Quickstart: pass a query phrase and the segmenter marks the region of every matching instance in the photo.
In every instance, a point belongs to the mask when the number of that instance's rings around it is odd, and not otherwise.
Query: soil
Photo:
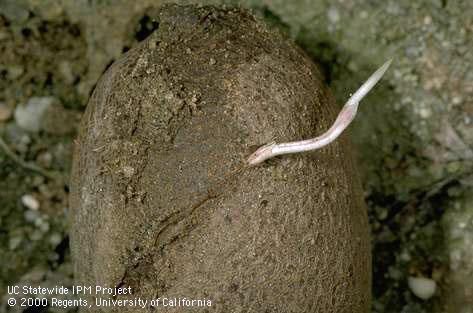
[[[246,8],[288,34],[321,68],[340,108],[350,94],[382,63],[393,57],[393,64],[382,80],[361,104],[357,117],[348,130],[361,174],[372,232],[373,280],[373,312],[473,312],[472,293],[473,272],[471,260],[473,225],[472,185],[473,99],[471,38],[473,29],[471,22],[472,2],[411,0],[371,2],[359,0],[347,1],[223,1]],[[76,1],[60,0],[2,0],[0,6],[0,135],[10,151],[23,160],[41,167],[44,171],[35,171],[18,163],[1,147],[0,152],[0,275],[0,312],[22,312],[24,308],[7,306],[7,286],[17,284],[72,287],[73,281],[69,249],[69,174],[71,169],[72,147],[78,126],[77,117],[81,115],[100,76],[120,56],[143,40],[159,26],[151,17],[162,2],[154,0],[121,1],[109,0]],[[53,97],[55,103],[39,122],[44,126],[38,133],[20,127],[15,117],[16,108],[38,98]],[[438,290],[430,300],[421,300],[414,295],[407,285],[409,275],[426,277],[436,282]],[[23,196],[31,196],[40,204],[37,211],[24,206]],[[45,308],[43,312],[74,312],[75,308]],[[316,135],[325,129],[313,128],[309,135]],[[261,138],[254,146],[273,138]],[[203,1],[215,4],[222,1]]]

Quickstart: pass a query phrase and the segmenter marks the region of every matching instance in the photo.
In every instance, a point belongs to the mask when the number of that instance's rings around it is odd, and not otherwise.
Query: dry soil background
[[[377,66],[394,57],[393,65],[380,85],[361,105],[359,116],[349,131],[356,148],[362,173],[373,236],[374,312],[473,312],[473,254],[473,197],[472,193],[473,99],[472,3],[468,1],[425,1],[391,0],[375,2],[358,0],[316,1],[226,1],[227,5],[240,5],[251,9],[285,31],[321,65],[340,105]],[[114,60],[158,27],[147,12],[163,1],[114,1],[110,0],[76,1],[0,0],[0,295],[4,295],[8,284],[72,285],[69,255],[68,231],[68,176],[70,169],[72,142],[82,113],[97,79]],[[407,282],[409,276],[421,276],[436,281],[436,294],[428,300],[418,299],[410,290]],[[35,164],[46,171],[38,171],[27,164],[20,164],[14,156]],[[205,1],[205,4],[221,4],[223,1]],[[9,310],[3,300],[0,312]]]

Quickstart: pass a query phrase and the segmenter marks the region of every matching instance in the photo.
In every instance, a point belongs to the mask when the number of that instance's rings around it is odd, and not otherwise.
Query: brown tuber
[[[310,137],[329,128],[338,114],[334,101],[317,68],[301,49],[246,11],[203,7],[170,5],[164,7],[156,17],[160,28],[111,66],[100,80],[89,102],[76,146],[72,180],[71,204],[73,213],[71,240],[76,285],[129,288],[133,294],[117,294],[114,300],[140,298],[144,300],[169,298],[209,299],[211,307],[166,306],[155,307],[155,312],[188,312],[195,309],[204,312],[368,312],[370,308],[371,266],[368,222],[359,181],[346,135],[319,151],[272,159],[257,167],[248,166],[246,159],[257,147],[274,140],[281,142]],[[142,308],[133,306],[99,307],[94,304],[86,312],[144,312]],[[88,299],[107,297],[93,294]]]

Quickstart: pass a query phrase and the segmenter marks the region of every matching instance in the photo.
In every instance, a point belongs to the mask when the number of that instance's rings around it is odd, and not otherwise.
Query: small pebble
[[[2,102],[0,102],[0,122],[3,122],[8,120],[11,118],[13,110],[12,112],[12,110],[6,103]]]
[[[359,15],[361,19],[365,19],[369,17],[369,15],[367,11],[361,11]]]
[[[15,80],[19,78],[24,72],[24,68],[22,66],[18,65],[13,65],[9,67],[8,68],[8,76],[11,80]]]
[[[53,159],[53,157],[51,153],[49,152],[41,152],[37,157],[37,161],[40,166],[47,168],[51,167]]]
[[[51,234],[50,238],[49,236],[49,241],[52,246],[56,247],[62,240],[62,236],[58,233],[54,232],[56,233]]]
[[[428,15],[425,16],[423,21],[425,25],[430,25],[432,22],[432,17]]]
[[[458,96],[456,96],[452,98],[452,103],[456,105],[461,104],[463,100],[462,97]]]
[[[191,99],[191,103],[196,104],[198,102],[199,102],[200,99],[198,95],[194,94],[193,94]]]
[[[24,217],[27,222],[29,222],[34,223],[39,217],[40,219],[40,215],[38,211],[28,210],[26,212],[25,210]]]
[[[426,300],[430,299],[435,293],[436,289],[436,282],[433,280],[428,278],[420,277],[412,277],[412,276],[408,278],[408,285],[413,294],[417,296],[417,297],[421,299]]]
[[[25,153],[29,150],[29,146],[31,142],[31,138],[27,135],[25,134],[21,136],[17,142],[16,146],[16,150],[21,153]]]
[[[42,239],[43,235],[41,231],[39,230],[34,230],[30,235],[30,239],[34,241],[38,241]]]
[[[432,113],[430,109],[428,108],[420,108],[419,110],[419,114],[422,118],[426,119],[430,117]]]
[[[212,65],[216,64],[216,60],[214,58],[210,58],[210,63],[209,61],[210,65]]]
[[[31,195],[30,194],[26,194],[21,197],[22,204],[27,208],[35,211],[39,210],[40,206],[40,204],[38,200]]]
[[[332,7],[330,9],[329,7],[327,14],[328,18],[331,23],[336,23],[340,21],[340,14],[338,10],[336,8]]]
[[[409,252],[406,250],[404,250],[400,255],[400,259],[405,262],[407,262],[411,260],[411,256]]]
[[[376,214],[379,220],[384,220],[388,217],[388,213],[389,213],[387,208],[382,207],[378,207],[375,209],[376,213]]]
[[[40,230],[44,233],[48,232],[50,228],[50,226],[48,222],[42,220],[39,224],[38,226]]]
[[[72,64],[70,62],[66,61],[63,61],[59,63],[58,68],[59,73],[61,74],[64,79],[65,83],[69,84],[73,84],[74,81],[76,77],[75,77]]]
[[[129,166],[124,166],[122,170],[125,177],[127,178],[131,178],[135,173],[135,169],[133,167]]]
[[[403,276],[402,272],[394,266],[390,266],[388,269],[389,277],[390,277],[395,280],[401,280]]]
[[[31,97],[26,104],[17,106],[14,113],[15,120],[20,127],[28,131],[37,132],[41,130],[42,123],[43,117],[46,112],[51,106],[55,100],[53,97]]]
[[[9,240],[9,248],[10,250],[14,250],[21,244],[22,240],[22,238],[17,236],[18,237],[11,237]]]

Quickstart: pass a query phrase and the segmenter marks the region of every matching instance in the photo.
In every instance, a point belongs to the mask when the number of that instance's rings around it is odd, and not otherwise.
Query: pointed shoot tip
[[[393,60],[392,58],[387,61],[370,76],[366,81],[350,98],[347,102],[347,105],[358,105],[358,104],[366,95],[377,83],[383,76],[389,67]]]

